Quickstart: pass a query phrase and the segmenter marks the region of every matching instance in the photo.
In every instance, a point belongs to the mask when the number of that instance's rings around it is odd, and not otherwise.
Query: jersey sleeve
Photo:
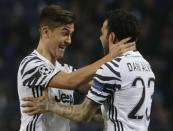
[[[119,66],[115,67],[116,66],[112,64],[112,61],[107,63],[103,65],[102,65],[100,69],[98,69],[93,80],[92,86],[91,87],[87,95],[88,98],[94,101],[99,104],[103,104],[105,100],[107,100],[108,97],[112,95],[116,90],[120,88],[121,77],[120,74],[118,67]]]
[[[42,86],[43,88],[47,88],[49,81],[59,72],[61,71],[57,69],[52,67],[51,66],[40,59],[36,57],[36,58],[29,59],[29,60],[25,62],[20,65],[21,66],[20,71],[21,75],[21,79],[24,86]]]

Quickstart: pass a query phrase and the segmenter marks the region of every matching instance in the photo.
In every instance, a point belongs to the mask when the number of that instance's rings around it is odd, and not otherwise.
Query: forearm
[[[21,100],[25,101],[26,102],[22,104],[21,107],[26,108],[21,111],[24,113],[26,113],[31,116],[38,113],[52,112],[57,114],[68,119],[79,122],[87,121],[91,120],[92,116],[93,116],[100,106],[101,105],[99,105],[93,101],[87,98],[86,97],[84,101],[82,104],[78,105],[62,105],[48,99],[48,94],[44,93],[44,96],[39,97],[35,98],[31,97],[26,97]]]
[[[91,120],[97,122],[104,122],[104,120],[102,116],[102,114],[95,114],[92,118]]]
[[[101,65],[113,59],[112,58],[110,55],[108,55],[106,56],[101,59],[97,61],[96,62],[84,67],[77,70],[72,73],[70,73],[69,78],[69,83],[72,83],[70,84],[77,87],[81,87],[82,85],[87,83],[92,80],[93,77],[97,69],[99,69]],[[74,81],[74,78],[78,78],[76,79]]]
[[[61,105],[54,102],[50,102],[52,103],[49,103],[48,111],[53,112],[61,116],[74,121],[80,122],[89,121],[91,117],[89,114],[80,107],[79,106],[81,105],[70,105],[72,106]]]

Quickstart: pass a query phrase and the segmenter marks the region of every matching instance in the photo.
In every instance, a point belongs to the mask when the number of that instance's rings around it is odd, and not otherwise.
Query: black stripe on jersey
[[[33,123],[34,119],[35,121],[36,116],[35,114],[30,124],[30,130],[28,131],[32,131]]]
[[[109,85],[109,87],[111,87],[111,88],[115,86],[118,86],[119,84],[114,84],[115,82],[113,81],[112,83],[111,80],[110,81],[105,81],[103,79],[100,79],[99,77],[94,77],[93,81],[97,81],[99,83],[104,85]],[[116,80],[121,81],[120,79],[117,78],[115,78]],[[113,83],[113,84],[110,84]],[[111,82],[111,83],[110,82]]]
[[[117,111],[113,104],[114,102],[114,96],[112,92],[112,119],[114,123],[114,125],[116,125],[115,129],[116,127],[118,130],[116,131],[120,131],[120,126],[117,120]]]
[[[42,83],[46,78],[48,76],[44,76],[40,82],[38,83],[37,83],[40,78],[41,75],[40,74],[38,70],[38,75],[37,73],[34,77],[33,75],[33,79],[35,76],[34,83],[33,81],[32,85],[38,85],[36,86],[42,85]]]
[[[36,81],[38,81],[38,80],[41,76],[40,72],[38,70],[36,73],[31,76],[27,79],[23,81],[24,86],[25,85],[28,83],[29,86],[34,79],[34,83]],[[32,83],[32,85],[33,85],[33,84]]]
[[[72,67],[72,72],[76,70],[76,69]]]
[[[32,119],[28,124],[26,130],[27,131],[31,131],[32,129],[32,124],[34,120],[36,117],[36,115],[34,115]]]
[[[34,52],[32,52],[31,55],[38,55]]]
[[[94,76],[100,79],[100,80],[105,81],[116,80],[121,81],[119,78],[106,76],[102,76],[98,74],[97,74]]]
[[[118,131],[120,131],[120,124],[118,120],[117,119],[117,110],[114,106],[114,113],[115,113],[114,117],[115,115],[114,120],[115,121],[117,125]]]
[[[121,121],[119,121],[120,125],[122,131],[124,131],[123,125]]]
[[[117,109],[114,105],[114,110],[115,114],[114,117],[115,115],[114,121],[116,122],[118,129],[118,131],[124,131],[122,122],[117,119]]]
[[[43,88],[42,86],[29,86],[30,89],[31,87],[33,97],[37,97],[42,96]]]
[[[109,68],[110,71],[113,72],[116,76],[120,77],[120,73],[116,71],[107,63],[105,63],[105,65],[108,69]]]
[[[113,101],[114,103],[113,97],[113,93],[112,93],[110,98],[109,105],[110,105],[109,110],[109,118],[112,122],[114,125],[114,130],[116,131],[116,124],[113,118],[113,113],[114,115],[113,108]]]
[[[74,68],[71,66],[67,64],[68,68],[72,71],[74,71]]]
[[[108,97],[103,95],[96,93],[98,92],[93,91],[91,87],[90,92],[95,95],[103,98],[107,98]]]
[[[124,131],[122,122],[120,121],[118,121],[117,116],[117,108],[113,105],[114,101],[114,93],[112,92],[110,99],[109,115],[109,117],[110,121],[111,120],[114,125],[114,127],[115,131]]]
[[[37,85],[39,85],[45,80],[47,76],[44,76],[42,79]]]
[[[41,87],[38,86],[36,87],[35,88],[36,92],[36,96],[39,97],[39,88]]]
[[[115,120],[117,120],[117,111],[116,107],[114,107],[115,117],[114,121]],[[112,106],[113,106],[113,105],[112,104]]]
[[[113,89],[109,90],[111,89],[106,89],[103,91],[109,94],[111,94],[113,91]]]
[[[21,75],[23,75],[23,73],[28,63],[34,60],[38,60],[41,61],[41,59],[37,57],[34,57],[32,58],[27,61],[26,61],[21,70]]]
[[[122,130],[119,128],[121,127],[120,123],[117,118],[117,109],[112,103],[112,105],[114,108],[114,113],[115,113],[114,117],[113,117],[115,122],[117,125],[118,131]],[[114,98],[114,94],[112,97]]]
[[[29,130],[30,121],[27,125],[26,130],[26,131],[30,131]]]
[[[42,96],[43,88],[44,87],[40,86],[40,96]]]
[[[121,58],[118,58],[114,59],[115,61],[120,62],[121,60]]]
[[[21,65],[28,59],[30,58],[28,56],[26,57],[21,61],[20,65]]]
[[[119,84],[114,84],[114,87],[118,89],[119,91],[121,89],[121,85]]]
[[[33,131],[35,131],[36,123],[38,119],[40,114],[36,114],[36,116],[35,120],[33,124]]]
[[[112,63],[115,67],[119,67],[119,65],[113,61],[110,61],[110,63]]]
[[[27,126],[26,131],[35,131],[36,123],[40,115],[41,114],[38,114],[34,115],[34,116],[30,122],[29,122]],[[42,95],[42,88],[41,86],[32,87],[34,86],[30,87],[32,90],[33,97],[38,97]],[[40,93],[41,95],[39,95],[39,87],[40,89]]]
[[[40,63],[42,61],[40,60],[35,60],[33,63],[33,64]],[[40,64],[39,66],[41,66]]]
[[[32,90],[33,97],[36,97],[36,93],[35,92],[34,87],[30,87]]]
[[[36,114],[35,120],[34,118],[33,121],[31,124],[32,124],[30,130],[31,131],[35,131],[37,121],[40,115],[41,114]],[[37,97],[41,96],[42,92],[41,87],[40,86],[33,88],[37,91],[36,92]],[[39,89],[40,91],[40,96],[39,93]]]
[[[117,126],[118,130],[119,131],[120,131],[120,126],[118,121],[116,121]]]
[[[28,74],[30,74],[34,72],[38,67],[36,67],[34,68],[30,70],[29,70],[23,74],[22,79]]]

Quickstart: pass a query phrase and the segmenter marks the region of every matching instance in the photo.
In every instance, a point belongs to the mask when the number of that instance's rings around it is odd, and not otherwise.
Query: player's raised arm
[[[91,80],[94,74],[99,67],[103,64],[109,61],[127,51],[135,49],[135,42],[126,43],[128,42],[130,38],[125,38],[113,46],[110,53],[101,59],[92,64],[89,65],[79,69],[71,73],[67,73],[62,71],[56,75],[50,80],[49,85],[50,87],[66,89],[74,90],[78,90],[79,86],[81,88],[83,84],[85,84]]]

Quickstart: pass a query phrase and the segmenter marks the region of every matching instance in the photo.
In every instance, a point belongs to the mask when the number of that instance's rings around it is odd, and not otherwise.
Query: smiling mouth
[[[62,45],[59,45],[58,48],[63,51],[65,50],[66,46]]]

